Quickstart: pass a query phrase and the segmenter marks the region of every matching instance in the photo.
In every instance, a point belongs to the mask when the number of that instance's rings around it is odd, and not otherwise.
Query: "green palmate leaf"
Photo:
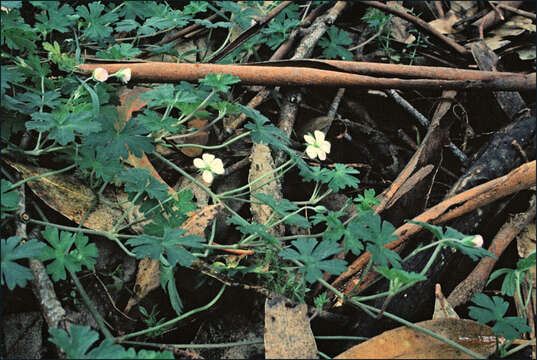
[[[171,266],[166,266],[161,263],[159,277],[161,286],[164,290],[169,296],[170,302],[173,308],[178,316],[182,314],[183,310],[183,305],[177,290],[176,284],[174,276],[174,268]]]
[[[502,284],[501,291],[502,295],[514,296],[516,290],[520,285],[520,283],[524,278],[531,268],[535,267],[536,254],[535,250],[526,258],[522,259],[517,262],[517,269],[501,269],[494,271],[490,276],[487,285],[497,278],[501,276],[505,276]]]
[[[62,146],[72,142],[75,140],[75,134],[87,135],[98,132],[101,128],[101,124],[93,120],[92,114],[86,110],[73,113],[62,112],[48,113],[35,112],[31,114],[32,120],[25,123],[28,130],[36,130],[40,132],[48,131],[49,133],[48,138],[55,140]]]
[[[181,103],[197,103],[201,94],[196,93],[196,87],[187,87],[180,85],[175,87],[171,84],[166,84],[155,87],[154,90],[146,92],[140,96],[141,99],[146,100],[151,100],[148,105],[148,107],[157,107],[176,106]]]
[[[199,83],[210,87],[216,92],[228,92],[230,88],[229,84],[230,85],[240,82],[239,78],[230,74],[207,74],[204,79],[199,79]]]
[[[332,26],[327,30],[326,34],[328,38],[324,37],[319,41],[319,45],[324,48],[323,53],[323,57],[330,59],[340,58],[344,60],[353,60],[353,54],[345,48],[353,42],[346,31],[336,28],[338,27]]]
[[[19,71],[20,70],[14,69],[10,69],[5,65],[0,66],[0,96],[3,96],[7,90],[10,86],[10,84],[13,85],[20,84],[24,82],[25,78],[24,74]]]
[[[149,173],[148,169],[134,168],[129,168],[122,171],[118,178],[125,183],[125,191],[133,194],[142,193],[146,193],[149,198],[164,201],[168,196],[168,186],[159,181]]]
[[[119,44],[116,44],[106,50],[107,51],[101,50],[96,53],[97,57],[105,59],[114,59],[116,60],[127,59],[138,56],[142,52],[138,48],[134,48],[132,44],[128,43],[123,43]]]
[[[135,121],[143,125],[147,130],[153,132],[157,132],[163,130],[167,131],[171,133],[182,132],[185,128],[182,126],[174,126],[177,122],[177,120],[171,117],[167,117],[165,118],[160,114],[152,110],[144,109],[143,114],[136,116]]]
[[[274,50],[289,37],[289,35],[296,27],[300,25],[300,21],[297,17],[293,18],[283,18],[279,16],[273,19],[266,28],[262,29],[262,33],[268,36],[265,40],[267,45],[273,50]]]
[[[267,232],[267,226],[259,224],[255,222],[250,223],[243,219],[236,216],[234,216],[227,219],[226,222],[228,224],[232,224],[236,225],[237,230],[239,230],[242,234],[247,235],[254,234],[259,236],[264,239],[269,241],[270,243],[274,243],[275,239],[274,235]]]
[[[169,351],[155,352],[156,351],[140,350],[137,354],[135,349],[131,348],[127,350],[120,345],[115,343],[110,339],[105,340],[88,352],[88,351],[99,338],[98,333],[94,331],[88,326],[71,325],[69,335],[63,330],[52,327],[49,331],[52,337],[48,339],[61,348],[66,354],[69,359],[153,359],[157,358],[162,359],[174,359],[173,353]]]
[[[79,16],[74,14],[73,8],[67,4],[62,4],[58,1],[32,1],[31,4],[36,7],[45,11],[36,14],[35,18],[38,22],[36,28],[41,32],[45,34],[55,31],[62,33],[70,32],[70,27],[74,26]]]
[[[152,34],[160,30],[166,29],[174,26],[180,28],[188,24],[190,17],[181,13],[181,11],[177,10],[173,10],[166,6],[163,8],[161,7],[158,14],[146,19],[143,25],[138,29],[137,34],[140,35],[145,35]]]
[[[123,18],[127,19],[132,20],[139,18],[143,20],[148,17],[156,15],[160,6],[165,4],[158,4],[152,1],[138,1],[134,2],[125,2],[121,8],[117,11],[119,18]]]
[[[125,19],[116,23],[116,31],[119,32],[130,32],[130,31],[140,27],[141,25],[136,21],[132,19]]]
[[[172,229],[166,228],[163,237],[157,237],[144,235],[140,235],[127,241],[128,245],[134,246],[133,252],[135,253],[137,258],[141,258],[150,257],[156,260],[160,259],[161,254],[166,260],[172,267],[178,263],[182,266],[190,266],[195,257],[183,247],[198,248],[202,248],[203,238],[193,235],[185,235],[186,230],[182,229]]]
[[[345,214],[339,210],[339,212],[329,211],[325,214],[317,213],[312,217],[313,221],[313,226],[323,222],[326,224],[326,228],[323,232],[323,240],[338,241],[343,235],[347,234],[347,230],[339,218]]]
[[[19,196],[17,192],[13,189],[11,189],[12,183],[6,180],[2,179],[1,182],[1,199],[0,197],[1,205],[1,218],[4,219],[8,215],[7,212],[16,211],[19,207],[18,203],[19,201]]]
[[[263,143],[276,149],[284,150],[290,153],[290,151],[287,145],[290,143],[289,139],[264,116],[258,111],[249,107],[239,104],[240,111],[255,122],[248,122],[244,127],[249,130],[251,130],[251,137],[254,142],[259,143]]]
[[[311,225],[307,219],[303,216],[298,214],[289,215],[298,209],[297,205],[286,199],[281,199],[277,204],[275,199],[271,196],[267,194],[262,193],[258,193],[253,196],[254,198],[266,204],[274,210],[278,215],[282,219],[286,218],[283,222],[292,225],[296,225],[307,228],[311,227]]]
[[[143,125],[139,124],[133,119],[129,119],[123,128],[119,131],[114,128],[117,117],[117,110],[110,106],[101,107],[100,114],[100,119],[102,131],[94,135],[84,139],[84,145],[91,147],[99,148],[99,151],[103,151],[112,158],[120,159],[118,157],[128,158],[128,150],[136,157],[141,157],[143,153],[150,154],[153,150],[151,139],[145,136],[140,136],[148,132]]]
[[[53,281],[66,280],[66,269],[75,272],[80,271],[83,265],[92,271],[98,254],[95,244],[88,244],[88,239],[81,233],[74,234],[63,231],[59,234],[57,228],[47,226],[45,230],[41,232],[43,236],[49,243],[53,247],[45,246],[41,253],[40,260],[45,261],[55,259],[52,263],[48,264],[46,268],[47,272],[52,276]],[[69,251],[72,246],[74,242],[76,249]]]
[[[374,206],[380,204],[380,202],[376,196],[375,195],[375,190],[373,189],[367,189],[364,191],[364,195],[360,195],[360,193],[353,201],[357,202],[356,209],[359,211],[372,211]]]
[[[81,5],[76,8],[77,12],[85,21],[83,28],[83,35],[89,39],[102,43],[104,41],[110,39],[110,36],[113,30],[109,24],[112,24],[119,19],[116,13],[108,12],[103,13],[105,6],[98,2],[91,2],[87,6]]]
[[[18,9],[12,9],[8,12],[0,11],[1,18],[0,25],[1,23],[0,34],[0,46],[6,46],[12,50],[22,51],[27,50],[31,53],[36,52],[36,46],[35,41],[39,39],[35,29],[31,28],[27,23],[26,25]]]
[[[344,164],[334,163],[334,169],[323,169],[323,182],[328,184],[329,188],[336,192],[347,187],[355,188],[359,185],[359,180],[353,176],[359,174],[359,171],[353,168],[347,166]]]
[[[208,4],[204,1],[191,1],[184,7],[183,12],[186,14],[192,15],[196,15],[198,13],[207,11]]]
[[[507,311],[509,306],[508,302],[504,301],[501,297],[495,296],[491,299],[487,295],[480,293],[474,295],[472,302],[480,307],[469,306],[469,315],[483,325],[490,322],[494,322],[492,329],[495,335],[502,335],[508,340],[513,340],[520,337],[525,333],[530,332],[531,328],[527,324],[525,319],[518,317],[504,317]]]
[[[97,178],[101,178],[105,181],[112,181],[114,177],[118,175],[124,168],[117,158],[110,158],[109,154],[98,149],[86,147],[81,147],[74,160],[79,168],[92,170]]]
[[[13,290],[17,286],[22,287],[26,286],[27,281],[33,279],[33,275],[30,269],[15,262],[17,260],[36,257],[40,254],[44,244],[35,240],[29,240],[19,245],[21,238],[17,236],[14,236],[7,239],[0,239],[1,263],[1,283],[2,285],[6,284],[9,290]]]
[[[322,270],[335,275],[339,275],[346,270],[346,261],[337,259],[325,260],[328,257],[342,251],[338,244],[330,241],[323,241],[317,245],[317,240],[301,238],[292,242],[297,250],[287,248],[280,251],[279,256],[288,260],[295,260],[300,262],[304,265],[298,271],[305,274],[306,282],[313,283],[322,277]]]
[[[396,229],[391,223],[381,220],[380,215],[370,212],[366,212],[351,221],[347,228],[352,236],[348,239],[350,248],[357,247],[356,240],[353,242],[349,239],[360,239],[364,242],[367,242],[366,250],[371,253],[373,262],[378,265],[387,266],[389,262],[393,267],[397,268],[401,267],[400,263],[401,259],[399,255],[383,246],[397,239],[397,235],[393,235]]]

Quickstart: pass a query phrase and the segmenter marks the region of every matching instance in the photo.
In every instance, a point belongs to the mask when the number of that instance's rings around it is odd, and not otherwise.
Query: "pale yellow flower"
[[[116,76],[124,83],[126,84],[131,78],[131,69],[129,68],[125,68],[127,69],[122,69],[118,71],[115,75]]]
[[[95,80],[100,82],[104,82],[108,79],[109,75],[106,69],[102,68],[96,68],[93,72],[92,76]]]
[[[326,154],[330,152],[331,146],[330,142],[325,140],[325,134],[318,130],[314,130],[314,137],[310,134],[304,135],[304,138],[307,144],[306,150],[306,154],[307,154],[309,158],[313,159],[317,157],[322,161],[326,159]]]
[[[204,153],[201,158],[196,158],[193,160],[194,166],[198,168],[202,173],[202,179],[206,182],[210,184],[214,178],[214,174],[218,174],[221,175],[225,173],[224,167],[221,159],[217,158],[213,155],[208,153]]]

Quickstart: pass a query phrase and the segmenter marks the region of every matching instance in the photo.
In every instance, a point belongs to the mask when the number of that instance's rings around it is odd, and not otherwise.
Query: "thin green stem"
[[[251,131],[248,131],[237,136],[220,145],[208,146],[201,145],[197,144],[177,144],[173,146],[180,148],[183,147],[194,147],[209,150],[214,150],[226,147],[236,141],[240,140],[240,139],[250,135]]]
[[[124,344],[140,346],[158,348],[162,349],[163,348],[171,350],[174,349],[188,348],[199,349],[208,349],[225,348],[230,347],[251,345],[262,344],[264,343],[264,339],[260,338],[245,341],[233,342],[210,344],[164,344],[144,342],[132,341],[127,340],[122,342]]]
[[[228,196],[237,192],[239,192],[248,189],[253,185],[267,177],[272,175],[283,169],[287,166],[292,163],[292,160],[288,160],[283,164],[276,168],[258,177],[251,182],[241,187],[228,191],[218,194],[219,198],[221,196]],[[272,178],[271,180],[267,182],[267,183],[274,180]],[[265,183],[260,186],[267,184]]]
[[[209,56],[210,57],[203,62],[209,62],[216,56],[221,52],[228,43],[233,31],[231,30],[233,29],[229,29],[228,34],[225,40],[220,47],[220,48],[216,50],[213,54]]]
[[[128,334],[115,338],[114,340],[119,343],[126,339],[146,334],[156,330],[170,326],[176,323],[197,313],[205,310],[211,307],[219,300],[223,293],[227,285],[223,285],[215,297],[207,304],[201,307],[192,310],[183,314],[174,319],[168,321],[159,325],[139,331]]]
[[[515,347],[503,354],[503,357],[508,357],[529,346],[534,346],[536,343],[536,339],[534,338],[532,339],[527,341]]]
[[[69,269],[67,269],[77,288],[80,294],[82,299],[95,320],[100,329],[103,333],[107,339],[113,339],[113,336],[106,326],[103,318],[96,309],[90,299],[86,292],[75,273]]]
[[[332,292],[338,296],[343,302],[345,297],[343,293],[342,293],[330,284],[323,279],[321,278],[318,279],[319,283],[320,283]]]
[[[76,167],[76,166],[77,165],[74,164],[62,169],[49,172],[29,177],[18,182],[10,186],[9,190],[7,191],[14,189],[19,186],[29,181],[31,181],[39,179],[45,177],[62,173],[70,170]]]
[[[129,212],[131,211],[139,197],[144,193],[142,192],[138,192],[134,197],[130,203],[128,207],[123,213],[111,230],[110,233],[115,234],[121,225],[128,215]]]
[[[183,119],[179,120],[174,126],[177,126],[182,124],[191,119],[196,113],[198,111],[203,108],[216,93],[213,89],[210,94],[198,105],[194,111],[193,111],[187,116]]]

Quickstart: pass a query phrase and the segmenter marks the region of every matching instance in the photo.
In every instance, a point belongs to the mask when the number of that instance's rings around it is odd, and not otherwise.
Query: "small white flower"
[[[223,165],[222,160],[217,158],[213,155],[208,153],[204,153],[201,158],[196,158],[193,160],[194,166],[198,168],[202,173],[202,177],[204,181],[210,184],[214,178],[214,174],[224,174],[225,172]]]
[[[117,77],[124,83],[126,84],[131,78],[131,69],[129,68],[125,68],[127,69],[121,69],[114,75]]]
[[[102,68],[96,68],[93,72],[93,74],[92,75],[95,80],[100,82],[104,82],[108,79],[109,75],[106,69]]]
[[[477,235],[470,241],[473,243],[473,247],[478,248],[482,247],[484,241],[482,236],[481,235]]]
[[[306,150],[306,154],[307,154],[309,158],[313,159],[317,157],[322,161],[326,159],[326,154],[330,152],[331,146],[330,142],[325,140],[325,134],[318,130],[314,130],[314,137],[309,134],[303,136],[307,144]]]

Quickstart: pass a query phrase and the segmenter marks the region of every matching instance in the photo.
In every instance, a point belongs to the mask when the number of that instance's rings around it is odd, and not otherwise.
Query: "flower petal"
[[[211,171],[217,174],[221,174],[220,175],[225,173],[222,160],[218,158],[216,158],[212,163],[210,169],[211,167]]]
[[[215,155],[208,153],[204,153],[202,156],[202,157],[206,164],[210,166],[211,162],[215,159]]]
[[[320,149],[318,149],[318,156],[319,160],[324,161],[326,158],[326,153]]]
[[[318,130],[315,130],[314,133],[315,138],[317,143],[320,143],[324,141],[325,139],[325,134],[322,132]]]
[[[330,153],[331,147],[331,146],[330,142],[326,141],[324,141],[319,144],[319,148],[324,152],[326,153]]]
[[[311,135],[307,134],[303,136],[305,137],[304,138],[307,144],[314,144],[315,142],[315,140]]]
[[[193,163],[195,167],[201,169],[206,167],[205,163],[202,159],[198,158],[195,158],[193,161]]]
[[[214,178],[212,172],[205,170],[202,174],[202,179],[207,183],[211,184]]]
[[[317,148],[313,146],[308,146],[306,149],[306,153],[310,159],[313,159],[317,157]]]

